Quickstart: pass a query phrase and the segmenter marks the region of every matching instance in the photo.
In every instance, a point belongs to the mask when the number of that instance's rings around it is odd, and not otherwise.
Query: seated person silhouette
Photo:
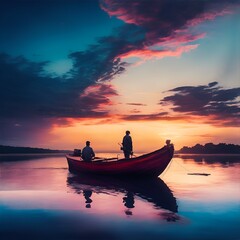
[[[92,161],[92,160],[95,156],[95,154],[93,150],[90,146],[90,141],[86,141],[86,146],[83,148],[82,153],[82,158],[83,160],[88,162]]]

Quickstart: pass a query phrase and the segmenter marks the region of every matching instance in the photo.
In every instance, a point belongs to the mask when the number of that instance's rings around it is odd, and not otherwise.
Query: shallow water
[[[189,155],[175,156],[167,170],[157,180],[119,180],[111,178],[87,177],[73,175],[68,172],[67,163],[64,156],[44,155],[16,155],[12,156],[0,156],[0,240],[23,239],[105,239],[158,239],[171,240],[175,239],[240,240],[239,230],[240,220],[240,156],[213,156]],[[206,173],[210,176],[198,175],[190,175],[187,173]]]

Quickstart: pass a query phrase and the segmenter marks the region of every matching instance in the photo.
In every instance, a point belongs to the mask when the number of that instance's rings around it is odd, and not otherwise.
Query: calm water
[[[104,239],[153,239],[172,240],[179,239],[236,240],[240,240],[240,156],[176,156],[167,170],[156,181],[133,181],[99,178],[76,176],[68,172],[66,159],[62,156],[30,156],[0,156],[0,240],[23,239],[60,239],[95,239],[99,240]],[[207,176],[195,175],[188,175],[188,173],[207,173],[212,175]]]

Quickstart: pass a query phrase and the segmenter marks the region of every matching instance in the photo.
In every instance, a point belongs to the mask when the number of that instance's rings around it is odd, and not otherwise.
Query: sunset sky
[[[119,151],[119,145],[126,130],[130,130],[135,152],[147,152],[163,146],[166,139],[171,139],[177,149],[186,146],[192,146],[198,143],[229,143],[240,144],[239,132],[240,82],[240,0],[235,0],[82,0],[1,0],[0,19],[0,145],[41,147],[56,149],[65,149],[82,148],[89,139],[96,152],[111,151]]]

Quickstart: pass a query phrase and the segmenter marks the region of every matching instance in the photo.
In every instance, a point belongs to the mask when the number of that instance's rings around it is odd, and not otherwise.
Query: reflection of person
[[[126,134],[123,138],[122,145],[122,149],[124,153],[125,158],[128,159],[129,159],[130,155],[133,155],[133,152],[132,139],[130,135],[130,130],[129,132],[127,129]]]
[[[82,153],[82,157],[84,161],[91,161],[95,156],[95,154],[93,150],[90,146],[90,141],[86,141],[86,146],[83,148]]]
[[[127,192],[126,196],[124,197],[123,198],[124,207],[125,206],[128,208],[125,212],[126,215],[132,215],[132,211],[130,209],[135,207],[134,204],[134,194],[131,192]]]
[[[126,206],[128,208],[132,208],[136,207],[134,205],[135,200],[134,202],[134,194],[131,192],[127,192],[126,196],[124,197],[123,198],[123,203],[125,203],[124,206]]]
[[[92,191],[90,190],[83,190],[83,194],[86,200],[85,202],[86,204],[86,208],[91,208],[91,204],[89,203],[92,203],[92,199],[90,198],[92,194]]]

